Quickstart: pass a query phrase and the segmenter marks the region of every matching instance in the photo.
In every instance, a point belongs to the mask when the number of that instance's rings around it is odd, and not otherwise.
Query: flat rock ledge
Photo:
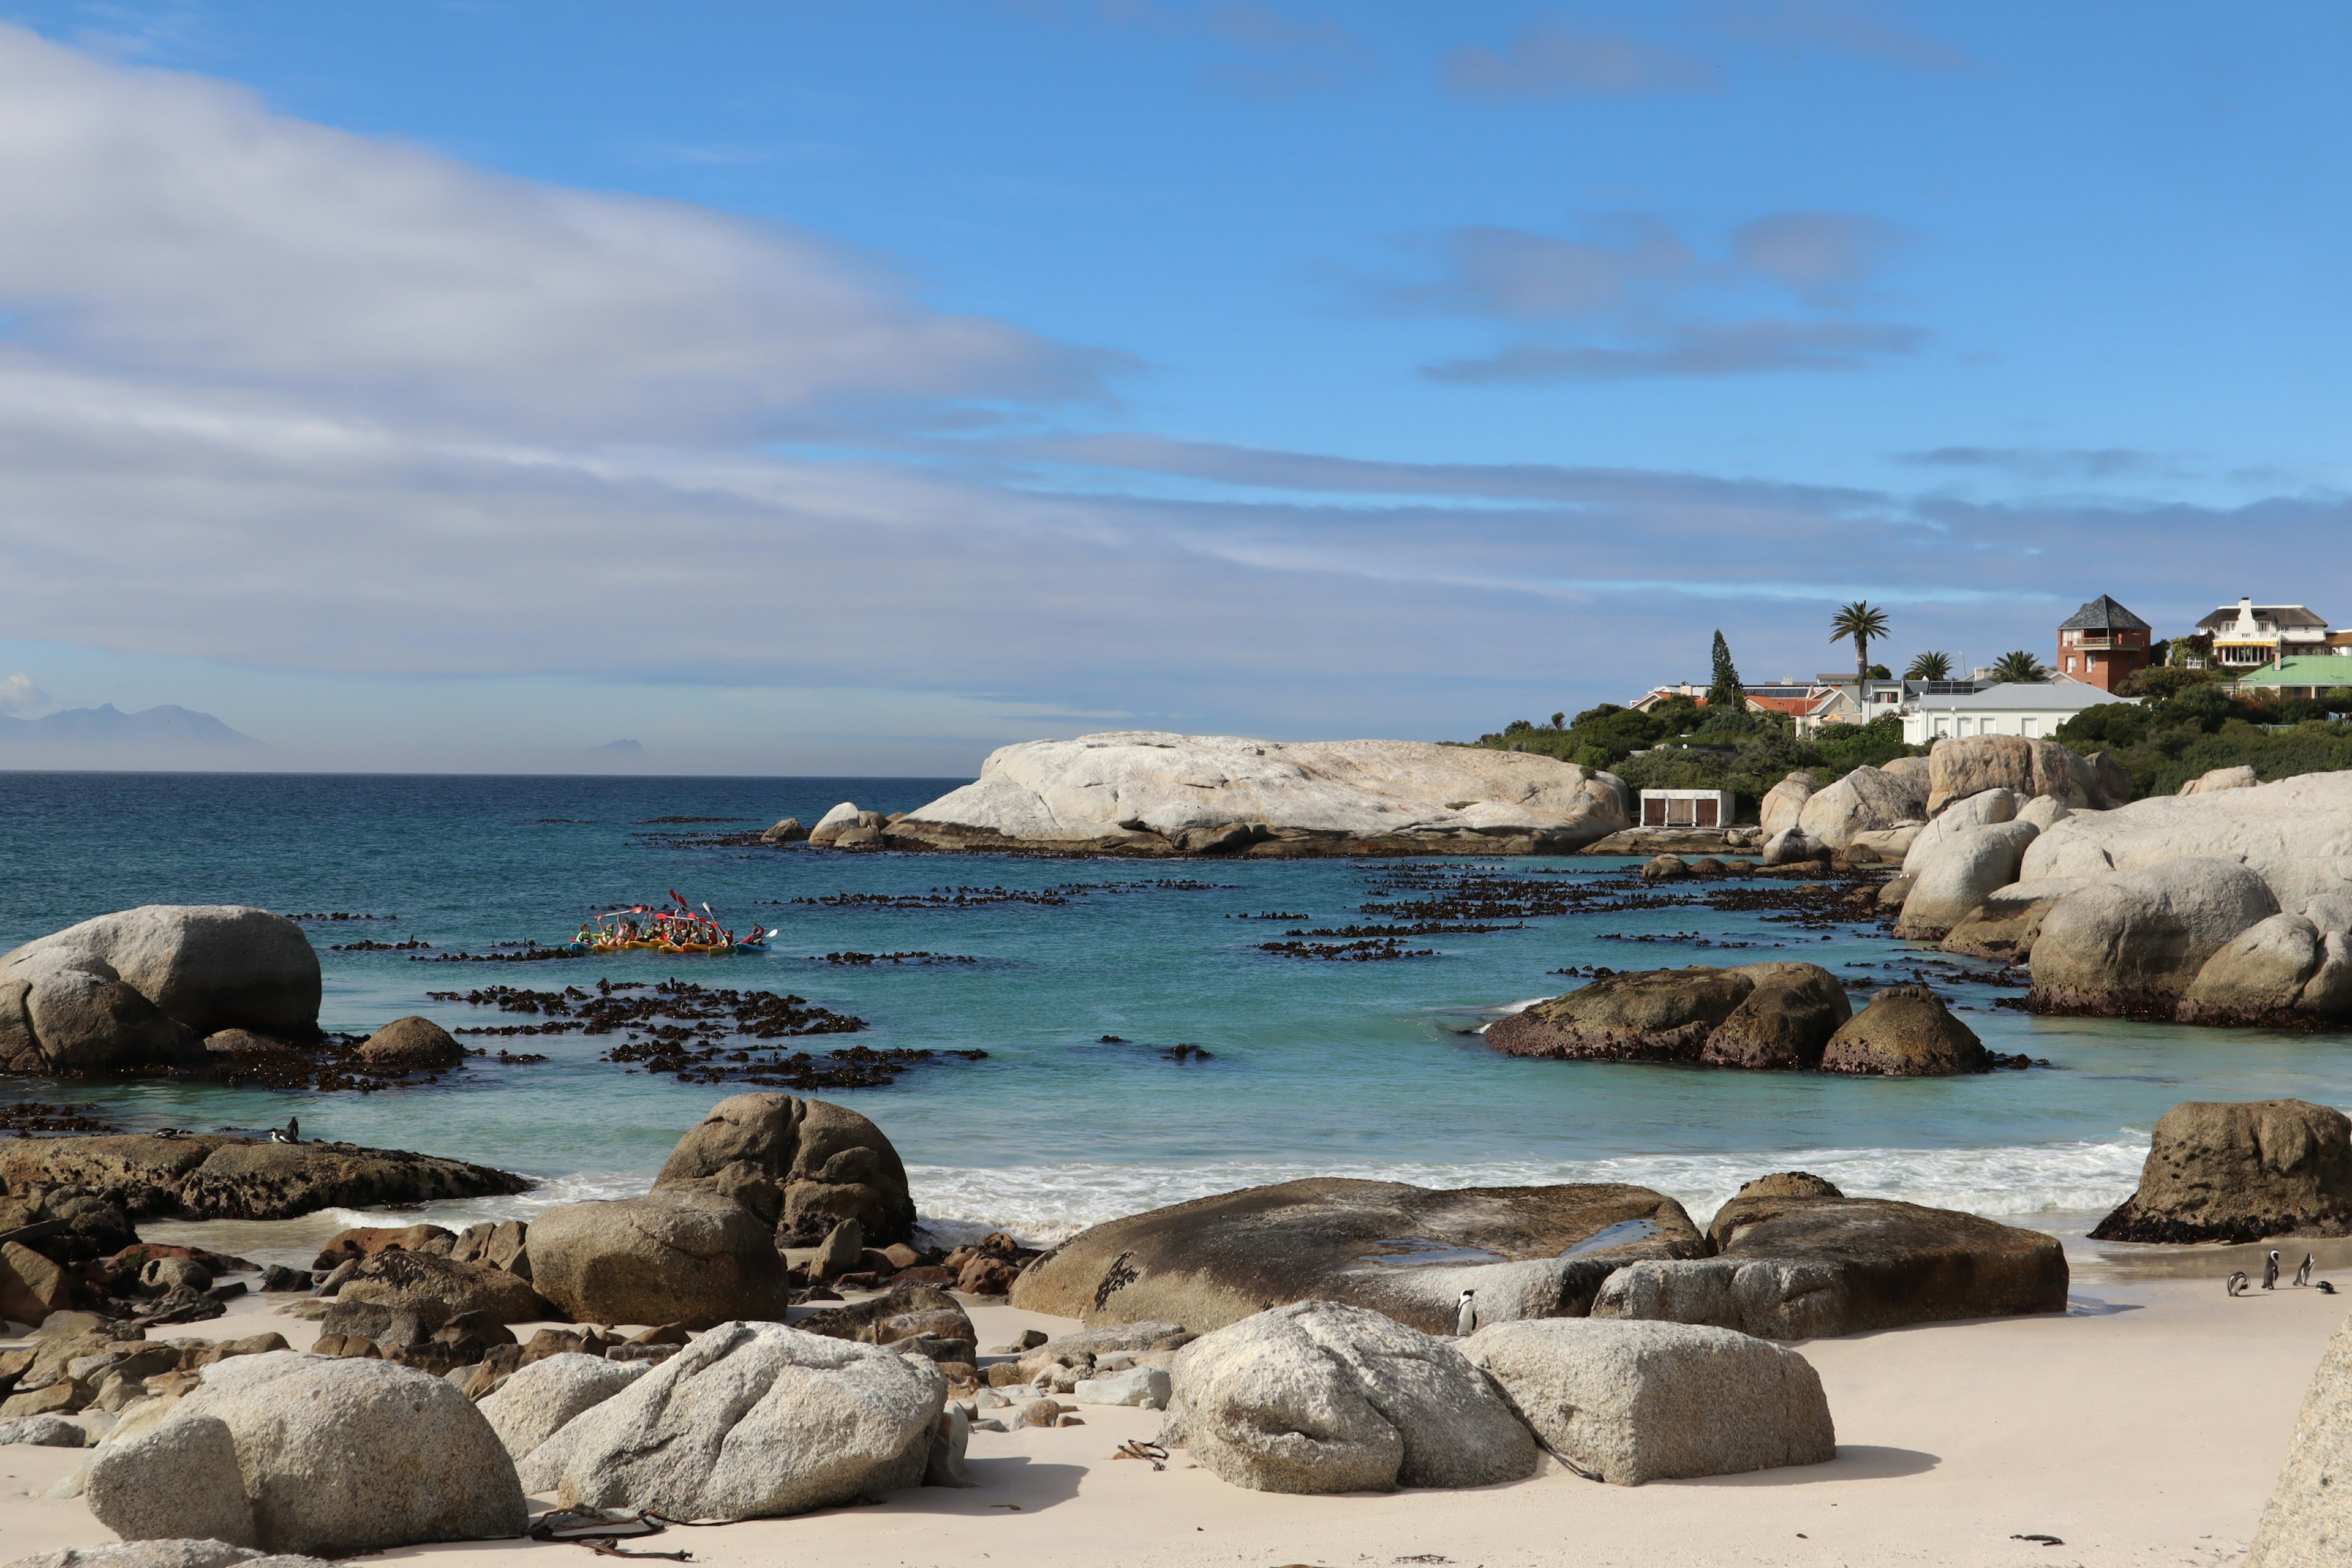
[[[1569,853],[1628,826],[1629,792],[1617,778],[1539,755],[1406,741],[1294,742],[1150,731],[1120,731],[1003,747],[989,757],[978,780],[877,829],[882,845],[898,849],[1073,855],[1307,857],[1381,855]]]
[[[373,1207],[520,1194],[535,1185],[528,1177],[466,1162],[415,1152],[324,1142],[285,1144],[228,1134],[194,1134],[166,1138],[146,1133],[88,1137],[20,1138],[0,1142],[0,1190],[17,1194],[35,1187],[77,1186],[106,1194],[137,1217],[270,1220],[295,1217],[330,1207]]]

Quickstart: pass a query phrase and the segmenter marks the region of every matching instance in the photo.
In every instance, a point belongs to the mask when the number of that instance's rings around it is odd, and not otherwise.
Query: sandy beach
[[[1175,1451],[1164,1471],[1111,1456],[1120,1441],[1157,1432],[1157,1412],[1086,1406],[1084,1426],[973,1435],[970,1489],[904,1491],[884,1504],[707,1529],[674,1530],[641,1548],[691,1551],[694,1563],[757,1568],[821,1560],[831,1568],[924,1568],[983,1561],[1057,1565],[1436,1563],[1473,1564],[2217,1564],[2242,1556],[2282,1461],[2310,1373],[2345,1313],[2345,1299],[2290,1289],[2229,1300],[2213,1279],[2079,1282],[2068,1315],[1927,1326],[1804,1344],[1828,1391],[1841,1447],[1832,1464],[1627,1489],[1586,1481],[1553,1464],[1534,1479],[1496,1489],[1314,1498],[1259,1494],[1225,1485]],[[72,1449],[0,1449],[0,1560],[112,1539],[80,1503],[43,1495],[84,1458]],[[517,1542],[426,1546],[383,1552],[384,1560],[431,1559],[442,1568],[587,1559],[577,1544]],[[175,1332],[216,1340],[277,1328],[299,1348],[315,1336],[314,1325],[248,1298],[224,1319]],[[1074,1324],[996,1305],[970,1307],[984,1344],[1003,1342],[1027,1326],[1055,1333]],[[2063,1546],[2016,1539],[2053,1534]]]

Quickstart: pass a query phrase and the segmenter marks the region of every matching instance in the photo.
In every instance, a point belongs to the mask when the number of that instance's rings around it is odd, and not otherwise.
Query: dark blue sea
[[[1381,962],[1328,962],[1261,951],[1291,929],[1374,923],[1398,868],[1383,861],[1146,862],[836,853],[697,841],[818,816],[840,800],[884,812],[917,807],[961,780],[0,773],[0,950],[96,914],[149,902],[252,904],[289,914],[376,916],[306,921],[325,969],[324,1026],[360,1033],[414,1012],[457,1029],[518,1019],[427,993],[672,979],[788,993],[868,1022],[866,1031],[803,1044],[986,1051],[916,1065],[889,1087],[826,1093],[878,1121],[908,1159],[922,1215],[943,1237],[998,1226],[1043,1241],[1113,1215],[1248,1184],[1320,1173],[1449,1184],[1612,1178],[1656,1185],[1703,1215],[1752,1175],[1801,1166],[1861,1194],[1905,1197],[2077,1233],[2133,1187],[2155,1117],[2180,1100],[2285,1096],[2352,1105],[2352,1054],[2338,1038],[2038,1018],[1992,1005],[2012,992],[1944,973],[1937,984],[1992,1048],[2048,1058],[2051,1068],[1921,1082],[1516,1060],[1491,1053],[1474,1031],[1504,1006],[1580,984],[1557,971],[1804,956],[1852,977],[1898,978],[1931,953],[1857,924],[1825,936],[1761,913],[1720,913],[1699,904],[1531,919],[1522,929],[1409,940],[1433,955]],[[495,1205],[522,1215],[546,1201],[641,1187],[677,1137],[724,1093],[601,1059],[615,1040],[573,1034],[468,1042],[547,1055],[530,1066],[479,1058],[439,1085],[365,1093],[233,1089],[183,1079],[104,1084],[0,1080],[0,1099],[95,1101],[125,1126],[260,1127],[299,1112],[306,1134],[458,1155],[543,1177],[540,1194]],[[761,956],[592,958],[534,963],[420,962],[569,938],[592,908],[663,898],[669,889],[778,934]],[[1624,862],[1570,858],[1479,862],[1509,878],[1589,879],[1622,872]],[[831,963],[840,953],[929,953],[973,963]],[[929,903],[802,902],[842,895],[934,895]],[[337,952],[356,941],[430,942],[412,952]]]

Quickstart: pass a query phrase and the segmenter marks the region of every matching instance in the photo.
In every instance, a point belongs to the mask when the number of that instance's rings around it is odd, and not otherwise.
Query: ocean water
[[[838,800],[890,812],[931,800],[961,780],[0,773],[0,951],[94,914],[148,902],[221,902],[397,918],[309,923],[325,971],[324,1026],[362,1032],[413,1012],[452,1026],[536,1021],[428,997],[427,992],[672,979],[789,992],[870,1022],[864,1033],[800,1041],[814,1052],[854,1044],[986,1051],[916,1067],[889,1088],[822,1092],[874,1118],[906,1157],[925,1224],[950,1239],[1001,1227],[1042,1243],[1110,1216],[1241,1185],[1310,1174],[1367,1175],[1442,1185],[1614,1179],[1658,1187],[1703,1217],[1752,1175],[1800,1166],[1861,1195],[1903,1197],[2076,1234],[2133,1189],[2155,1118],[2181,1100],[2287,1097],[2352,1106],[2347,1038],[2036,1017],[1992,1005],[2005,992],[1968,977],[1940,986],[1991,1048],[2050,1059],[2052,1068],[1922,1082],[1515,1060],[1490,1052],[1475,1031],[1502,1008],[1582,984],[1551,971],[1803,957],[1851,976],[1898,977],[1927,952],[1861,925],[1824,937],[1758,914],[1689,906],[1540,918],[1517,930],[1412,940],[1435,956],[1381,963],[1318,962],[1259,951],[1296,925],[1350,925],[1394,866],[1380,862],[1123,862],[685,847],[660,836],[753,831],[788,814],[810,823]],[[536,1066],[478,1060],[436,1087],[325,1093],[233,1089],[190,1079],[87,1084],[0,1079],[0,1099],[99,1101],[127,1127],[265,1127],[299,1112],[305,1134],[457,1155],[541,1177],[541,1191],[436,1215],[523,1215],[564,1197],[641,1190],[675,1140],[730,1089],[684,1085],[599,1059],[618,1036],[473,1040],[549,1056]],[[330,951],[342,942],[425,940],[435,954],[568,938],[590,907],[660,899],[669,888],[779,933],[764,956],[629,957],[510,964],[415,962],[411,953]],[[1060,902],[987,901],[915,909],[792,902],[844,894],[916,895],[958,887],[1062,890]],[[1480,862],[1509,875],[1580,879],[1620,872],[1628,862],[1571,858]],[[821,955],[841,952],[954,954],[974,963],[835,966]],[[1206,1060],[1164,1056],[1177,1043],[1206,1047]]]

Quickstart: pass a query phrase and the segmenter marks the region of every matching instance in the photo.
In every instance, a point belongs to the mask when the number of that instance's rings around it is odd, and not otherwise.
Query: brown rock
[[[1467,1287],[1516,1316],[1578,1315],[1609,1270],[1636,1258],[1702,1256],[1706,1245],[1677,1202],[1645,1188],[1604,1184],[1435,1190],[1387,1182],[1312,1179],[1223,1194],[1108,1222],[1073,1237],[1022,1271],[1011,1292],[1013,1306],[1106,1325],[1160,1321],[1204,1333],[1276,1304],[1318,1299],[1371,1308],[1429,1333],[1454,1333],[1459,1291]]]
[[[739,1202],[690,1185],[671,1185],[635,1198],[577,1203],[551,1207],[533,1221],[530,1233],[531,1284],[572,1319],[591,1321],[642,1323],[684,1322],[702,1328],[735,1319],[783,1321],[791,1292],[770,1226]]]
[[[835,1279],[862,1269],[864,1255],[862,1228],[857,1219],[850,1218],[838,1223],[829,1230],[817,1248],[817,1255],[809,1265],[812,1277],[817,1279]]]
[[[1741,969],[1691,966],[1601,976],[1582,988],[1496,1022],[1486,1030],[1486,1044],[1507,1054],[1547,1058],[1696,1062],[1708,1036],[1746,999],[1756,982]]]
[[[2011,883],[1994,891],[1951,926],[1940,943],[1944,951],[2021,963],[2029,959],[2044,918],[2058,900],[2083,884],[2077,879],[2046,879],[2036,881]]]
[[[337,1233],[330,1238],[311,1263],[312,1270],[330,1270],[345,1261],[373,1256],[391,1249],[453,1256],[457,1236],[445,1227],[427,1223],[404,1227],[352,1227]]]
[[[1017,1419],[1018,1425],[1024,1427],[1051,1427],[1058,1425],[1066,1408],[1051,1398],[1040,1398],[1021,1408]]]
[[[478,1313],[499,1323],[537,1321],[553,1315],[530,1282],[488,1265],[461,1263],[434,1253],[388,1250],[362,1258],[336,1297],[338,1305],[373,1305],[396,1312],[415,1311],[427,1334],[461,1315]]]
[[[204,1344],[184,1349],[178,1363],[178,1370],[191,1371],[240,1355],[257,1354],[289,1349],[289,1343],[283,1335],[273,1331],[233,1341]]]
[[[2166,1112],[2156,1125],[2138,1190],[2090,1233],[2101,1240],[2162,1243],[2251,1242],[2279,1236],[2338,1236],[2352,1234],[2352,1122],[2336,1110],[2294,1099],[2250,1102],[2185,1102]]]
[[[1822,1071],[1872,1076],[1945,1076],[1990,1071],[1990,1057],[1973,1031],[1952,1016],[1940,998],[1925,986],[1901,985],[1880,988],[1865,1009],[1836,1031],[1819,1063]]]
[[[986,1296],[1004,1295],[1011,1290],[1020,1273],[1019,1266],[1000,1257],[982,1254],[968,1260],[958,1274],[954,1288],[966,1294]]]
[[[446,1068],[463,1064],[466,1049],[440,1026],[421,1016],[410,1016],[394,1020],[373,1034],[358,1047],[358,1056],[369,1066],[394,1070]]]
[[[1817,1066],[1829,1041],[1853,1015],[1843,985],[1826,969],[1807,963],[1746,965],[1756,984],[1747,997],[1708,1035],[1699,1058],[1706,1065],[1753,1068],[1810,1068]]]
[[[678,1142],[656,1181],[656,1188],[689,1185],[734,1195],[777,1229],[779,1245],[813,1245],[842,1220],[859,1222],[864,1245],[885,1246],[911,1239],[915,1215],[902,1163],[887,1139],[868,1119],[845,1107],[774,1093],[752,1093],[724,1100]]]
[[[2084,759],[2056,741],[1990,734],[1936,741],[1929,756],[1930,785],[1927,811],[1930,819],[1952,802],[1994,788],[2005,788],[2021,796],[2051,796],[2070,806],[2107,809],[2130,803],[2131,784],[2121,765],[2105,753]]]
[[[281,1219],[331,1207],[376,1208],[526,1192],[534,1184],[522,1176],[425,1154],[318,1142],[295,1145],[227,1135],[201,1134],[168,1140],[140,1134],[0,1139],[0,1184],[12,1192],[77,1185],[152,1217]],[[126,1234],[107,1251],[136,1238]]]
[[[835,1338],[881,1345],[899,1343],[926,1336],[942,1342],[964,1343],[967,1358],[977,1339],[973,1326],[960,1303],[945,1292],[927,1286],[892,1291],[868,1300],[818,1311],[793,1323],[797,1329]]]
[[[1825,1179],[1802,1171],[1769,1174],[1748,1181],[1738,1191],[1736,1198],[1843,1197],[1842,1191]],[[1712,1239],[1717,1234],[1712,1222],[1709,1232]]]
[[[71,1278],[62,1267],[19,1242],[0,1243],[0,1317],[37,1327],[51,1313],[72,1307],[76,1294]]]

